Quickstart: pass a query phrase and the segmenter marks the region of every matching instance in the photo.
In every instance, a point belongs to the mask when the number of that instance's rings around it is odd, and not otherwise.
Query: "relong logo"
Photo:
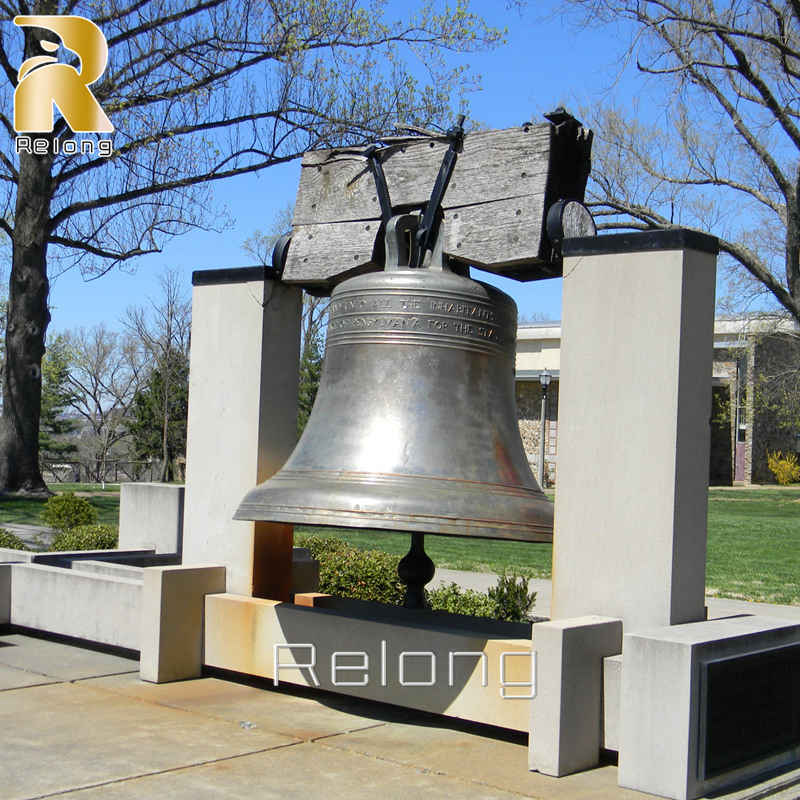
[[[61,44],[43,40],[39,43],[47,54],[35,55],[24,61],[18,70],[18,82],[14,95],[14,128],[19,133],[51,133],[54,128],[54,106],[58,109],[73,132],[110,133],[115,129],[89,87],[101,77],[107,64],[108,48],[104,35],[95,23],[81,16],[26,15],[15,17],[13,21],[19,27],[34,27],[48,30],[58,35],[64,47],[76,53],[80,60],[79,68],[59,62],[55,55]],[[77,142],[64,142],[42,150],[46,142],[23,136],[17,138],[17,152],[40,154],[47,152],[78,152]],[[111,145],[109,140],[100,140],[100,155],[111,155]],[[81,152],[93,152],[94,148],[82,147]]]

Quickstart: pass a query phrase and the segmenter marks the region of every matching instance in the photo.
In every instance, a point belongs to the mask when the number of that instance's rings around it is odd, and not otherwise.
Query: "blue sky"
[[[552,12],[557,3],[532,1],[526,13],[506,9],[503,0],[473,0],[472,7],[493,25],[509,27],[508,44],[493,51],[460,57],[482,76],[482,91],[470,94],[471,115],[489,128],[513,127],[528,119],[539,122],[542,114],[562,103],[574,111],[579,105],[608,96],[618,70],[615,60],[625,43],[615,41],[613,29],[582,30]],[[294,201],[299,177],[299,162],[219,183],[214,189],[217,202],[226,205],[236,224],[224,232],[196,232],[171,240],[162,253],[142,258],[124,271],[118,270],[86,283],[75,269],[61,276],[55,282],[51,292],[52,318],[50,333],[105,322],[114,329],[128,306],[140,304],[158,293],[157,277],[165,267],[178,267],[189,286],[192,270],[246,266],[253,262],[242,249],[243,241],[259,228],[268,230],[277,212]],[[473,276],[496,284],[516,300],[521,316],[543,315],[549,319],[561,319],[561,281],[557,279],[526,284],[493,276],[475,270]],[[625,75],[611,90],[615,97],[634,91],[639,82]]]

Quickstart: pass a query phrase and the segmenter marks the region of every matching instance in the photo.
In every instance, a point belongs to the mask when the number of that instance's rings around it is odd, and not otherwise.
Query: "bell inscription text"
[[[334,345],[344,336],[358,332],[401,334],[408,332],[424,336],[433,344],[442,339],[441,344],[453,346],[452,339],[468,342],[501,346],[515,336],[515,320],[502,318],[497,309],[486,303],[430,293],[411,294],[407,293],[361,293],[356,295],[334,297],[330,306],[329,344]]]

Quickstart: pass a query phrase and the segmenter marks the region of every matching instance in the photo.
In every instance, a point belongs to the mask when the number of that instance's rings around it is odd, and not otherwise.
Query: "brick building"
[[[800,452],[800,330],[784,319],[759,316],[719,317],[715,320],[713,373],[710,382],[712,394],[710,481],[713,485],[744,485],[775,482],[767,467],[767,451]],[[560,322],[521,325],[518,331],[516,366],[516,399],[521,436],[533,470],[537,474],[540,451],[542,400],[542,375],[549,376],[545,407],[545,484],[554,486],[557,474],[558,395],[560,372]],[[788,411],[796,401],[796,427],[791,427],[791,415],[775,409],[776,405]]]

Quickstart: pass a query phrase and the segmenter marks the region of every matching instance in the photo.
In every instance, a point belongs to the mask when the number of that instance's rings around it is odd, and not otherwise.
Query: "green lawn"
[[[777,488],[729,490],[712,488],[709,492],[707,590],[712,595],[788,604],[800,604],[800,486],[786,489]],[[457,569],[502,572],[505,568],[533,577],[549,577],[552,548],[549,544],[512,542],[429,535],[426,539],[426,550],[438,566]],[[361,549],[380,549],[398,555],[406,554],[409,542],[408,534],[317,528],[297,528],[299,544],[305,532],[341,538]],[[0,499],[0,522],[40,524],[41,500]],[[98,509],[98,522],[118,525],[119,495],[112,491],[88,499]],[[90,488],[80,484],[80,491]],[[64,485],[53,487],[60,491]]]
[[[720,596],[786,604],[800,604],[800,487],[785,489],[727,490],[711,490],[709,498],[709,527],[706,585],[708,594]]]
[[[786,604],[800,604],[800,487],[785,489],[711,489],[709,493],[707,577],[707,593],[717,596]],[[550,577],[552,546],[548,544],[509,542],[441,536],[426,536],[426,550],[437,566],[458,569],[501,572],[506,568],[531,577]],[[336,536],[361,549],[379,549],[396,554],[405,554],[410,538],[405,534],[378,532],[358,532],[334,529],[303,528],[297,530],[325,536]]]
[[[55,483],[49,485],[50,490],[56,493],[75,492],[88,492],[119,493],[120,489],[120,484],[105,483],[105,487],[99,483],[71,483],[66,482],[62,483]]]
[[[497,540],[428,535],[425,539],[425,550],[437,566],[464,570],[502,572],[505,568],[530,577],[550,577],[552,545],[548,543],[531,543]],[[296,526],[298,544],[302,544],[302,536],[306,534],[339,538],[360,549],[378,549],[397,555],[405,555],[409,548],[410,540],[409,534],[378,531],[354,531],[342,529],[319,528]]]

